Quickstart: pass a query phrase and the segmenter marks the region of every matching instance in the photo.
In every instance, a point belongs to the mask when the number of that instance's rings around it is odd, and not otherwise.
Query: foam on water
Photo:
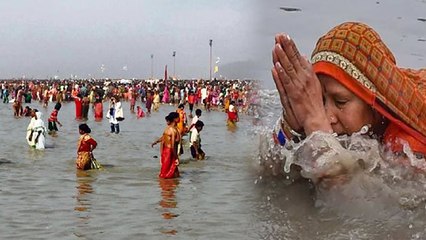
[[[425,236],[425,231],[419,226],[424,223],[426,195],[426,179],[424,173],[421,169],[426,169],[426,162],[423,156],[418,156],[412,152],[407,144],[404,145],[404,152],[408,157],[403,165],[401,156],[395,156],[384,149],[379,142],[368,135],[368,126],[364,127],[361,131],[350,136],[339,136],[318,132],[314,133],[298,144],[288,144],[284,147],[277,144],[273,141],[272,134],[275,122],[281,114],[281,105],[279,101],[277,91],[268,91],[261,92],[264,114],[267,116],[263,126],[258,126],[257,131],[261,137],[258,157],[260,169],[259,173],[262,178],[258,178],[255,182],[264,181],[265,176],[275,176],[283,179],[288,184],[295,184],[301,177],[309,179],[315,190],[313,195],[316,208],[323,214],[330,212],[337,214],[335,221],[341,221],[337,218],[350,219],[359,219],[363,221],[387,220],[392,227],[386,225],[387,231],[391,231],[395,227],[410,222],[417,223],[411,225],[410,231],[416,231],[412,236]],[[368,231],[368,225],[363,228]]]

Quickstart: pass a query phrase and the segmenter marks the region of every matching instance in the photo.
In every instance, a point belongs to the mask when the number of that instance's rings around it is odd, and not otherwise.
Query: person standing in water
[[[119,121],[120,121],[124,120],[122,106],[120,101],[118,97],[112,97],[110,103],[109,111],[107,117],[109,120],[111,129],[111,133],[116,133],[117,135],[120,131]]]
[[[205,154],[203,150],[201,148],[201,142],[200,133],[202,130],[204,126],[204,123],[200,120],[198,120],[195,124],[194,128],[191,130],[190,147],[192,157],[197,160],[204,160],[205,156]]]
[[[236,126],[236,122],[240,121],[239,120],[238,114],[237,110],[235,106],[235,102],[233,101],[231,101],[229,107],[227,114],[228,116],[227,122],[228,126]]]
[[[166,116],[165,119],[167,123],[167,126],[164,131],[162,136],[152,143],[151,146],[152,147],[158,143],[161,143],[160,151],[161,155],[161,168],[159,176],[161,178],[174,178],[179,177],[179,172],[178,168],[179,162],[178,152],[177,148],[180,141],[180,135],[178,131],[175,126],[176,120],[179,116],[175,111]]]
[[[74,97],[75,107],[75,111],[76,115],[75,119],[80,120],[82,119],[82,107],[83,109],[82,100],[82,96],[79,94],[78,94]]]
[[[56,135],[57,130],[58,132],[57,124],[62,127],[62,125],[59,121],[57,117],[58,117],[59,110],[61,109],[61,103],[57,102],[54,108],[54,109],[51,114],[48,120],[48,128],[49,132],[47,132],[51,135]]]
[[[184,135],[186,133],[187,129],[187,120],[186,113],[184,109],[184,104],[179,104],[178,109],[176,111],[179,115],[179,121],[177,125],[177,129],[178,128],[181,135]]]
[[[79,127],[79,131],[80,137],[78,142],[77,151],[76,168],[81,170],[98,169],[102,166],[96,161],[96,160],[93,155],[93,150],[97,147],[97,143],[95,139],[94,139],[90,136],[91,130],[87,124],[80,124]]]
[[[95,121],[101,121],[103,117],[103,107],[102,98],[97,94],[95,98],[94,109],[94,113]]]
[[[44,125],[44,121],[41,119],[42,115],[43,114],[36,109],[35,108],[32,112],[32,117],[30,121],[30,123],[27,128],[27,139],[28,143],[31,147],[36,149],[41,150],[45,148],[45,135],[46,129]]]

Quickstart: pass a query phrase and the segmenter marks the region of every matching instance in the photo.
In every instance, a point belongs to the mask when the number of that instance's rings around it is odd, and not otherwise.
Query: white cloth
[[[40,112],[36,112],[36,118],[31,118],[29,126],[27,128],[27,140],[28,144],[32,147],[35,147],[35,149],[44,149],[45,147],[45,137],[46,129],[44,123],[42,119],[42,113]],[[33,132],[31,141],[30,142],[28,138],[32,131]],[[35,141],[36,137],[39,136],[38,139],[37,144]]]
[[[207,98],[207,89],[206,88],[202,88],[201,91],[201,100],[203,100]]]
[[[199,133],[198,131],[194,126],[192,130],[191,129],[190,145],[191,146],[192,146],[194,142],[200,143],[199,142]]]

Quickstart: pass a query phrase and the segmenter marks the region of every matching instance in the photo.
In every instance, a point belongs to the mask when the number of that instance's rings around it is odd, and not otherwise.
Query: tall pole
[[[154,54],[151,54],[151,81],[153,78],[153,64]]]
[[[173,76],[175,80],[176,78],[175,63],[176,51],[173,51]]]
[[[214,40],[210,39],[209,41],[210,51],[210,72],[209,79],[212,80],[212,41]]]

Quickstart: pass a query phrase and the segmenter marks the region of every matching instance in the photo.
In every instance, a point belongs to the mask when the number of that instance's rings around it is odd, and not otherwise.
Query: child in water
[[[145,114],[143,110],[140,106],[137,106],[137,118],[140,119],[138,118],[142,118],[146,115]]]
[[[58,120],[57,118],[59,110],[61,109],[61,103],[57,102],[55,106],[53,111],[50,116],[48,120],[48,125],[49,135],[56,135],[57,130],[58,132],[57,124],[62,127],[62,125]]]

